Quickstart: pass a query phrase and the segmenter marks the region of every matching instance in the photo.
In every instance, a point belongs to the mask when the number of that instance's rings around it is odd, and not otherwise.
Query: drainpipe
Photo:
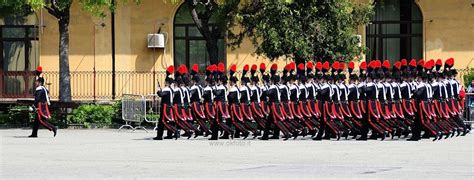
[[[115,8],[111,13],[111,28],[112,52],[112,100],[114,100],[116,96],[115,85],[115,75],[116,77],[115,70],[115,12]],[[115,6],[115,0],[112,0],[112,6]]]

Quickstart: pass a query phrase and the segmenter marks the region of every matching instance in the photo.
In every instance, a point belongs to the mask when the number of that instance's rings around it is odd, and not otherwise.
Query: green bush
[[[111,126],[112,124],[112,119],[114,119],[116,115],[114,107],[109,105],[97,105],[93,104],[91,105],[82,105],[77,108],[78,109],[73,110],[72,114],[70,118],[69,124],[74,124],[81,125],[87,128],[90,128],[92,124],[93,125],[100,128],[100,127]]]
[[[467,88],[471,83],[474,78],[474,70],[470,69],[472,70],[467,74],[463,76],[464,83],[464,87]]]
[[[34,118],[34,113],[30,113],[26,111],[28,108],[28,106],[20,105],[11,105],[13,106],[9,106],[7,112],[3,115],[0,118],[2,122],[0,123],[2,124],[15,127],[25,127],[29,125],[30,123]]]
[[[115,102],[112,106],[114,113],[114,115],[112,121],[113,124],[121,124],[123,123],[122,116],[122,105],[121,101],[116,101],[118,102]]]

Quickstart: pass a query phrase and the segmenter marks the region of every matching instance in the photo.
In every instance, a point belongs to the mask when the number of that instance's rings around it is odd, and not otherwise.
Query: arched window
[[[185,4],[181,5],[176,13],[174,21],[174,44],[174,65],[186,64],[189,68],[193,64],[198,64],[201,71],[204,71],[206,66],[210,64],[210,60],[206,48],[206,42],[204,38],[197,28],[193,20],[188,6],[184,3]],[[225,59],[225,44],[223,36],[222,38],[218,40],[218,57],[220,61]],[[210,28],[216,29],[216,24],[211,16],[209,23]]]
[[[404,58],[409,59],[415,58],[420,60],[423,56],[422,23],[422,15],[420,10],[413,0],[375,0],[375,15],[372,21],[367,27],[366,45],[369,50],[366,56],[366,60],[379,59],[388,59],[393,62]]]

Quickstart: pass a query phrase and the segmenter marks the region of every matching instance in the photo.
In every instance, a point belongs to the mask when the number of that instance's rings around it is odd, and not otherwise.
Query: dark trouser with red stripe
[[[157,130],[157,138],[161,138],[163,137],[164,129],[164,117],[162,114],[159,119]],[[161,112],[163,112],[162,110]]]
[[[417,112],[415,115],[415,117],[414,121],[412,125],[412,139],[420,139],[421,135],[422,118],[423,114],[421,112]],[[421,101],[416,101],[416,104],[419,104],[420,102]],[[418,111],[423,111],[423,110],[419,108]]]
[[[367,111],[365,112],[367,113],[363,113],[362,118],[362,125],[360,130],[361,138],[362,139],[366,139],[368,135],[369,129],[369,125],[370,127],[369,121],[373,120],[368,118],[370,118],[368,114],[370,113],[368,107],[369,106],[365,106]]]
[[[269,132],[274,121],[274,117],[271,114],[271,112],[267,119],[266,120],[264,129],[263,138],[268,138],[270,132]],[[275,135],[275,131],[277,130],[279,131],[278,127],[275,126],[276,128],[274,132],[274,136]],[[279,132],[278,135],[276,136],[279,136]]]
[[[40,115],[37,115],[34,121],[33,125],[32,134],[30,135],[35,136],[37,136],[37,134],[40,124],[41,124],[46,128],[51,131],[54,129],[56,129],[56,127],[50,123],[50,122],[44,119],[39,119],[41,118]]]

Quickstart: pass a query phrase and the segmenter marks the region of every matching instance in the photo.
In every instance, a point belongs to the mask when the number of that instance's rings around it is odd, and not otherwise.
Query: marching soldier
[[[165,85],[163,88],[159,87],[157,94],[161,99],[160,104],[160,116],[158,124],[157,132],[157,136],[152,139],[157,140],[162,140],[163,138],[163,134],[165,126],[167,129],[167,134],[166,139],[171,139],[172,137],[172,133],[175,133],[177,130],[175,125],[174,124],[174,115],[172,107],[173,103],[174,96],[173,92],[172,85],[174,82],[171,75],[174,73],[174,66],[169,66],[166,71]]]
[[[444,69],[441,73],[443,62],[439,60],[419,61],[411,60],[409,64],[405,58],[392,64],[387,60],[383,61],[377,60],[359,63],[359,75],[353,73],[355,65],[352,61],[347,64],[349,79],[344,74],[346,63],[336,61],[330,66],[329,62],[312,62],[296,64],[293,62],[286,65],[280,79],[276,63],[271,66],[269,75],[265,73],[266,67],[264,63],[260,64],[261,79],[257,74],[258,65],[245,65],[239,80],[236,74],[236,65],[232,65],[229,71],[229,79],[225,74],[224,64],[211,65],[206,68],[206,77],[202,87],[200,83],[198,65],[194,63],[188,80],[187,67],[181,65],[175,73],[173,67],[168,68],[164,87],[159,89],[158,94],[162,99],[161,113],[156,140],[161,140],[165,126],[168,130],[167,138],[179,138],[178,128],[183,129],[188,138],[195,132],[194,136],[212,134],[211,140],[217,140],[219,130],[224,131],[220,139],[238,138],[243,134],[244,140],[251,132],[256,138],[261,128],[264,132],[261,140],[278,139],[281,131],[286,141],[291,135],[295,138],[301,134],[304,138],[309,132],[314,140],[336,138],[361,135],[357,140],[366,140],[371,129],[370,139],[385,139],[390,132],[391,137],[413,134],[408,141],[416,141],[423,137],[432,137],[437,140],[454,136],[456,132],[463,135],[469,132],[469,128],[465,125],[461,116],[463,109],[461,102],[461,87],[455,77],[457,73],[453,67],[454,61],[451,57],[444,64]],[[212,127],[208,128],[206,121],[210,122]],[[174,73],[175,79],[169,77]],[[425,132],[422,137],[421,131]]]
[[[210,130],[212,134],[210,139],[208,140],[217,140],[218,138],[219,125],[217,121],[216,110],[214,104],[214,88],[212,87],[215,87],[214,75],[216,72],[216,67],[215,65],[211,65],[206,68],[205,86],[203,90],[203,102],[205,114],[206,118],[211,125],[211,126]]]
[[[33,125],[32,134],[27,137],[34,138],[38,137],[37,134],[40,124],[49,130],[53,132],[53,136],[55,137],[57,133],[57,128],[52,124],[48,121],[51,119],[51,115],[49,111],[50,100],[49,99],[48,91],[44,86],[44,78],[42,77],[37,77],[34,84],[36,89],[35,88],[34,99],[34,105],[32,106],[32,110],[34,110],[38,113],[35,117]]]
[[[240,91],[240,106],[242,117],[244,121],[245,128],[249,131],[253,133],[254,139],[257,135],[257,130],[258,124],[256,127],[250,103],[250,99],[252,95],[252,92],[249,86],[250,80],[251,79],[246,76],[249,71],[249,65],[245,65],[242,72],[239,91]],[[243,134],[247,136],[248,136],[248,132],[247,132]]]
[[[204,90],[200,84],[200,78],[198,74],[199,70],[199,68],[198,64],[193,64],[192,69],[190,74],[191,76],[191,83],[192,85],[189,90],[191,110],[193,119],[197,121],[199,125],[199,131],[194,133],[196,138],[199,135],[204,135],[204,137],[206,137],[210,134],[211,134],[210,130],[207,126],[205,121],[206,119],[206,115],[203,107],[201,103],[201,99],[203,99],[203,93]]]
[[[214,101],[216,112],[216,121],[219,126],[224,130],[224,134],[219,138],[222,139],[226,139],[233,138],[233,132],[231,128],[232,126],[232,121],[229,121],[230,117],[228,109],[228,95],[226,86],[227,84],[228,79],[226,75],[224,74],[225,72],[225,68],[223,63],[219,63],[217,67],[217,70],[214,76],[215,80],[217,83],[214,89]]]
[[[251,94],[250,101],[251,111],[254,116],[253,117],[257,123],[258,127],[258,129],[263,130],[265,126],[265,119],[266,117],[260,104],[262,95],[263,95],[262,88],[259,87],[258,84],[260,80],[258,76],[256,74],[257,70],[257,66],[258,65],[254,64],[251,69],[251,83],[249,89],[250,87]]]

